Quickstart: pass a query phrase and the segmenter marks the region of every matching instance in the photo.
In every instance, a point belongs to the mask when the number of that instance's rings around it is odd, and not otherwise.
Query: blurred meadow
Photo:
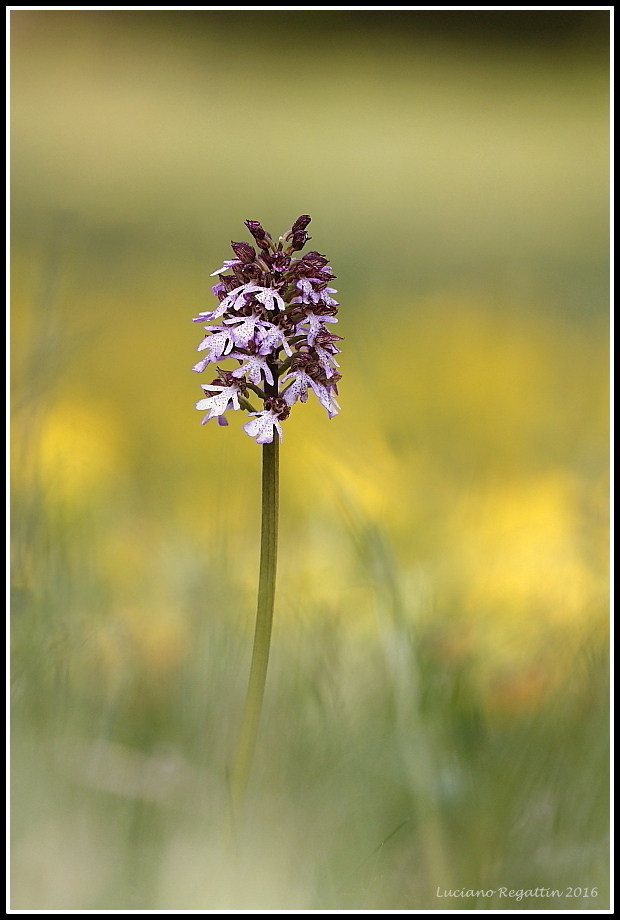
[[[11,19],[12,211],[12,908],[24,910],[309,910],[582,909],[608,907],[608,116],[608,12],[12,11]],[[260,513],[260,451],[233,414],[228,429],[202,425],[194,406],[208,377],[191,373],[202,331],[190,319],[213,303],[210,276],[253,218],[278,236],[303,212],[311,215],[312,247],[327,255],[338,277],[343,412],[331,421],[313,396],[283,426],[280,550],[273,645],[263,716],[244,825],[229,839],[227,779],[247,682],[257,587]]]

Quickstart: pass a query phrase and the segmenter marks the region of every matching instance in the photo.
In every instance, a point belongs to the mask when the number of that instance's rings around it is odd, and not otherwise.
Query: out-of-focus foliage
[[[422,13],[401,13],[404,28],[367,29],[368,20],[346,14],[12,12],[13,220],[13,548],[12,553],[13,907],[23,909],[444,909],[581,909],[607,906],[607,593],[608,589],[607,76],[598,13],[557,13],[558,40],[534,44],[496,35],[485,44],[430,28]],[[341,415],[330,421],[313,399],[286,423],[282,455],[281,538],[273,656],[247,819],[231,843],[225,780],[245,691],[258,568],[260,451],[234,418],[227,429],[199,425],[200,378],[190,372],[201,330],[189,320],[211,303],[209,278],[247,217],[283,233],[300,213],[312,214],[313,247],[329,254],[338,277],[342,355]],[[562,895],[502,898],[501,889],[557,889]],[[493,897],[439,899],[438,891],[493,889]],[[559,27],[578,14],[583,34]]]

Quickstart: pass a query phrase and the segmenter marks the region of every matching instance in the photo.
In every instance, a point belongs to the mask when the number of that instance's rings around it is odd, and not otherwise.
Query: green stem
[[[257,615],[252,660],[242,725],[230,782],[233,814],[237,815],[241,811],[245,797],[258,730],[264,693],[270,646],[275,590],[277,553],[279,473],[279,439],[275,430],[273,442],[263,445],[262,481],[262,514],[260,566]]]

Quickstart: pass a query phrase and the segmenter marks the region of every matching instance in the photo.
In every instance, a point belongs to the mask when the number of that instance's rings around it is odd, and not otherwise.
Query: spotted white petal
[[[232,326],[229,332],[231,338],[238,347],[246,347],[255,334],[256,329],[263,321],[253,313],[247,317],[232,317],[224,320],[224,324]]]
[[[285,310],[286,306],[282,298],[278,292],[271,288],[262,288],[256,295],[257,300],[263,304],[268,311],[276,308],[280,310]]]
[[[330,296],[331,293],[337,293],[336,289],[333,289],[328,287],[320,292],[319,297],[320,302],[328,306],[339,306],[339,303]]]
[[[232,260],[225,260],[221,268],[214,272],[210,274],[210,277],[218,276],[218,275],[222,274],[231,268],[236,265],[242,265],[241,260],[237,259]]]
[[[283,382],[291,378],[291,383],[283,394],[283,398],[290,407],[299,399],[302,403],[307,401],[307,392],[311,379],[305,371],[301,370],[292,371],[283,378]]]
[[[199,373],[203,372],[210,362],[212,364],[212,359],[210,354],[208,354],[203,358],[196,364],[192,368],[192,370]]]
[[[323,370],[327,378],[331,377],[335,373],[334,366],[339,367],[340,366],[333,355],[324,348],[315,344],[314,348],[319,359],[319,363]]]
[[[336,401],[331,395],[326,387],[322,384],[310,378],[309,381],[310,385],[321,403],[326,409],[330,418],[334,417],[337,414],[340,407]]]
[[[268,410],[264,410],[260,412],[253,413],[253,417],[243,426],[247,434],[251,437],[255,438],[258,444],[272,443],[274,436],[274,428],[277,430],[280,440],[282,440],[282,429],[276,414]]]
[[[305,318],[296,325],[296,333],[306,333],[304,326],[308,325],[307,336],[308,345],[314,345],[316,337],[323,327],[323,324],[327,322],[332,323],[338,322],[337,318],[329,315],[318,315],[312,312],[308,312]]]
[[[228,354],[231,351],[233,344],[232,338],[229,330],[223,329],[207,336],[199,345],[197,349],[199,351],[209,349],[209,360],[216,361]],[[205,327],[209,332],[211,328],[218,328],[216,327]]]
[[[244,363],[238,368],[232,371],[232,375],[237,378],[247,375],[248,379],[257,386],[262,383],[262,379],[261,374],[263,374],[269,384],[273,385],[274,381],[273,375],[267,363],[266,358],[260,355],[245,355],[242,353],[232,352],[230,358],[237,358]]]
[[[221,415],[227,410],[230,401],[235,411],[240,408],[238,396],[238,388],[235,386],[204,385],[203,383],[202,387],[205,392],[212,391],[214,395],[208,396],[198,401],[195,407],[200,410],[209,410],[209,414],[207,419]]]
[[[259,352],[264,355],[268,354],[277,349],[282,347],[288,356],[292,356],[292,351],[286,337],[285,333],[278,327],[270,323],[263,322],[257,333],[257,339],[259,347]]]
[[[220,307],[224,306],[224,311],[231,309],[240,309],[245,303],[245,295],[251,293],[265,290],[261,286],[250,283],[246,283],[230,291],[221,303]]]

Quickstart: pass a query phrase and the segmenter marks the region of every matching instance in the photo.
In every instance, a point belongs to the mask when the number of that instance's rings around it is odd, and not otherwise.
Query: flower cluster
[[[288,234],[275,242],[258,221],[245,221],[257,248],[245,242],[231,242],[234,258],[226,261],[212,276],[218,276],[218,282],[212,289],[219,302],[214,310],[201,313],[193,322],[205,323],[206,336],[197,349],[206,353],[192,369],[201,373],[208,365],[234,358],[239,364],[234,370],[225,370],[217,365],[217,377],[202,387],[206,395],[195,407],[206,412],[202,424],[216,417],[220,425],[227,425],[225,411],[244,409],[252,416],[243,429],[260,444],[273,442],[274,431],[282,438],[282,425],[296,401],[305,402],[311,389],[331,418],[338,413],[337,386],[340,376],[335,356],[340,350],[336,345],[342,338],[330,331],[329,324],[335,324],[338,304],[331,295],[337,292],[330,284],[334,276],[326,258],[315,250],[296,258],[310,238],[306,232],[311,217],[304,215],[296,220]],[[262,400],[262,408],[257,411],[249,400],[251,392]]]

